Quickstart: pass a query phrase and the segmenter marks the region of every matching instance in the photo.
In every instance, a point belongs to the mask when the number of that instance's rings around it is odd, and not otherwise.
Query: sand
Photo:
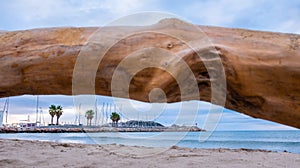
[[[151,168],[158,167],[176,168],[193,167],[228,167],[232,168],[235,167],[239,168],[244,167],[250,168],[255,167],[260,167],[281,168],[285,167],[290,168],[298,168],[300,165],[300,154],[286,153],[281,153],[259,150],[254,150],[240,149],[236,150],[224,149],[199,149],[181,148],[174,146],[169,149],[161,148],[152,148],[133,146],[127,146],[115,144],[109,145],[98,145],[72,144],[49,142],[0,139],[0,167],[6,168],[37,167],[41,168],[46,167],[74,167],[87,168],[110,167],[114,168],[141,167],[147,167]]]

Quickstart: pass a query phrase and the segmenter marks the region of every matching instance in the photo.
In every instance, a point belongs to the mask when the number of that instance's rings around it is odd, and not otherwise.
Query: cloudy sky
[[[8,1],[0,1],[0,31],[9,31],[48,27],[62,27],[70,26],[77,27],[102,26],[107,24],[114,20],[127,15],[147,11],[155,11],[173,14],[187,21],[195,24],[237,28],[290,33],[296,33],[300,34],[300,0],[249,0],[245,1],[235,0],[190,0],[186,1],[178,0],[122,0],[118,1],[110,0],[10,0]],[[174,123],[183,124],[197,123],[202,126],[209,121],[208,116],[211,105],[203,102],[190,102],[195,103],[200,106],[195,117],[187,112],[194,109],[185,108],[181,109],[182,104],[178,103],[165,105],[149,104],[140,102],[132,101],[131,104],[136,109],[136,113],[124,114],[124,118],[135,119],[153,119],[167,125]],[[254,119],[242,114],[225,109],[222,114],[217,126],[217,130],[256,130],[279,129],[292,129],[292,128],[271,122],[258,119]],[[14,97],[10,98],[9,122],[17,122],[26,119],[29,114],[31,120],[35,122],[35,115],[36,97],[28,95],[26,96]],[[68,123],[74,122],[77,115],[74,111],[73,98],[65,96],[40,96],[40,105],[44,114],[45,122],[49,122],[50,118],[47,109],[50,104],[61,104],[64,108],[64,113],[60,121]],[[113,104],[113,99],[108,97],[98,96],[98,107],[99,111],[103,110],[103,102]],[[159,112],[151,110],[151,106],[161,106],[164,110]],[[123,101],[122,107],[122,111],[126,111],[128,101]],[[0,109],[2,109],[5,100],[3,97],[0,101]],[[182,112],[184,117],[176,117]]]
[[[18,30],[42,27],[73,26],[102,26],[120,17],[139,12],[148,11],[155,11],[172,13],[182,18],[195,24],[228,27],[242,28],[282,32],[300,33],[300,1],[296,0],[275,0],[249,0],[241,2],[240,0],[190,0],[186,1],[176,0],[122,0],[118,1],[114,0],[10,0],[0,2],[0,30]]]

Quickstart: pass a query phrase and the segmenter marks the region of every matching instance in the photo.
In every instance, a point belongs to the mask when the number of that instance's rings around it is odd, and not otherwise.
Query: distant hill
[[[120,124],[124,124],[125,126],[132,127],[163,127],[165,126],[161,124],[153,121],[143,121],[131,120],[129,121],[128,121],[124,123],[120,123]]]
[[[151,121],[143,121],[133,120],[129,120],[131,121],[124,122],[120,122],[118,123],[118,127],[134,128],[142,127],[146,128],[144,127],[148,128],[149,127],[153,128],[156,127],[161,127],[159,128],[165,127],[165,126],[157,122]],[[112,124],[108,124],[105,126],[109,126]]]

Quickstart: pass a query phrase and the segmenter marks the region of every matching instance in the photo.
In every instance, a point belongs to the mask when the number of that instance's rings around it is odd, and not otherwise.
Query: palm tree
[[[114,112],[113,111],[111,115],[110,116],[111,121],[112,119],[113,125],[115,125],[116,128],[118,126],[118,122],[120,119],[120,115],[118,113]]]
[[[87,110],[85,114],[85,116],[87,119],[87,126],[90,125],[91,127],[91,122],[94,116],[94,111],[92,110]]]
[[[53,119],[56,113],[56,106],[55,105],[51,105],[49,108],[49,113],[51,116],[51,125],[53,125]]]
[[[59,119],[63,112],[63,110],[62,105],[61,107],[60,105],[56,107],[56,111],[55,114],[57,118],[56,126],[57,125],[59,125]]]

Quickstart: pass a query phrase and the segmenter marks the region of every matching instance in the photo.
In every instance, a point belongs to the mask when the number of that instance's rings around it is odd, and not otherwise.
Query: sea
[[[134,146],[159,147],[168,147],[175,146],[191,148],[221,148],[238,149],[242,148],[249,149],[254,149],[267,150],[281,152],[288,152],[300,154],[300,130],[282,130],[278,131],[225,131],[203,132],[131,132],[121,133],[117,132],[87,133],[24,133],[4,134],[0,134],[0,138],[9,139],[32,140],[48,141],[64,143],[100,144],[120,144]]]

